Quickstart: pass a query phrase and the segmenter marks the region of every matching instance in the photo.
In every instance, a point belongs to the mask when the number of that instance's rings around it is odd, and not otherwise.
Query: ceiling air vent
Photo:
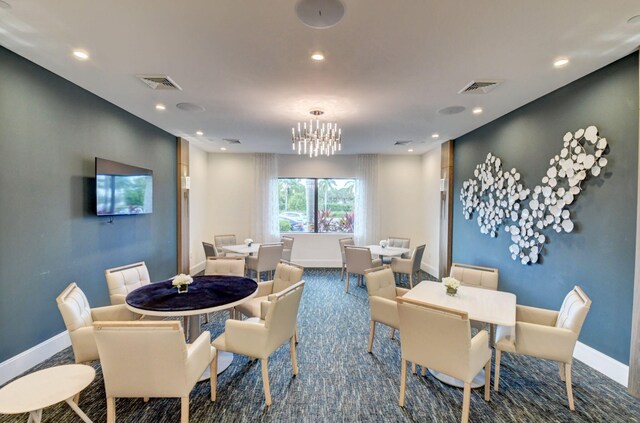
[[[223,141],[227,142],[229,144],[241,144],[240,140],[238,139],[230,139],[224,138]]]
[[[457,93],[462,94],[485,94],[489,92],[494,89],[497,85],[501,83],[501,81],[495,80],[485,80],[483,81],[472,81],[468,84],[461,90]]]
[[[165,75],[135,75],[139,79],[152,89],[157,90],[174,90],[172,89],[182,90],[182,88],[169,77]]]
[[[410,140],[400,140],[395,142],[394,145],[399,146],[404,146],[412,143],[412,141]]]

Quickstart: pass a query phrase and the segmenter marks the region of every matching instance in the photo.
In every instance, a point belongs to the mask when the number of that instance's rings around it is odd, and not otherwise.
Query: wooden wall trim
[[[177,178],[176,176],[177,187],[177,273],[182,273],[189,274],[190,270],[190,251],[189,228],[189,191],[184,183],[189,176],[189,141],[179,137],[176,139],[177,151]]]
[[[453,156],[454,152],[452,139],[441,144],[441,173],[440,171],[441,180],[444,181],[444,190],[441,190],[440,213],[440,221],[439,270],[440,277],[444,277],[449,275],[452,261],[452,240],[453,218]]]

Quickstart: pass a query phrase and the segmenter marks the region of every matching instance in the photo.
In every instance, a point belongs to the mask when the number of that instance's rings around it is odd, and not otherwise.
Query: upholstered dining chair
[[[339,239],[339,243],[341,255],[342,262],[341,275],[341,280],[345,279],[344,278],[344,274],[346,270],[346,263],[345,246],[355,246],[355,242],[353,237],[347,237],[349,238],[345,238]]]
[[[346,277],[345,292],[348,293],[349,286],[350,274],[352,273],[357,275],[357,283],[359,284],[367,269],[378,267],[382,264],[380,259],[373,260],[369,248],[363,247],[356,247],[347,245],[343,248],[345,249],[346,267]]]
[[[411,257],[407,259],[403,258],[392,258],[391,264],[391,268],[394,274],[407,274],[409,278],[410,287],[413,288],[413,277],[417,272],[420,279],[421,269],[421,263],[426,245],[423,244],[414,249],[411,253]]]
[[[235,234],[231,234],[227,235],[214,235],[214,243],[216,247],[219,256],[226,256],[227,254],[223,249],[224,246],[237,245],[236,238]]]
[[[561,380],[565,382],[570,411],[575,409],[572,388],[572,380],[571,369],[574,349],[582,327],[590,308],[592,301],[579,286],[575,286],[566,296],[559,311],[516,305],[516,318],[515,335],[512,328],[498,327],[495,346],[496,352],[494,386],[495,391],[499,391],[501,353],[505,352],[526,355],[558,362]]]
[[[214,257],[218,256],[218,253],[216,248],[214,244],[209,243],[205,242],[202,242],[203,248],[204,248],[205,258],[210,257]]]
[[[301,281],[280,292],[268,296],[268,301],[261,302],[261,312],[260,317],[255,317],[245,320],[227,320],[225,324],[225,332],[213,341],[215,349],[243,355],[261,360],[263,385],[266,403],[267,407],[272,404],[268,375],[268,358],[274,352],[285,342],[289,340],[291,358],[294,376],[298,375],[298,370],[295,346],[295,333],[298,310],[305,282]]]
[[[245,262],[244,257],[240,256],[235,257],[207,257],[205,265],[204,275],[208,276],[212,275],[245,276]]]
[[[485,372],[484,400],[490,401],[491,350],[488,345],[488,334],[485,330],[478,332],[472,339],[468,317],[466,312],[399,297],[398,304],[399,323],[401,335],[401,380],[399,406],[404,407],[406,383],[406,365],[408,360],[419,365],[445,374],[464,381],[462,413],[461,420],[464,423],[468,422],[471,391],[470,383],[484,366]]]
[[[380,323],[391,327],[391,338],[393,338],[395,330],[399,328],[399,322],[396,298],[402,296],[409,291],[407,289],[396,287],[394,275],[390,267],[386,265],[385,266],[372,269],[365,271],[365,279],[369,298],[370,314],[370,333],[368,347],[368,353],[372,352],[376,323]]]
[[[107,400],[107,423],[116,423],[116,398],[181,398],[181,423],[189,422],[189,394],[208,366],[211,370],[211,401],[215,401],[216,395],[217,351],[210,343],[210,333],[206,330],[191,344],[186,344],[180,322],[176,321],[164,321],[160,322],[95,322],[94,327],[96,342],[100,356]]]
[[[295,238],[288,236],[282,236],[281,239],[281,243],[283,244],[283,248],[282,259],[286,261],[290,262],[291,260],[292,251]]]
[[[492,290],[498,290],[499,274],[499,269],[466,264],[453,263],[450,270],[450,276],[460,281],[461,285]],[[471,326],[476,329],[481,330],[486,328],[485,322],[471,321]],[[490,333],[490,339],[493,343],[494,333],[494,328],[491,324]]]
[[[410,240],[409,238],[397,237],[390,237],[386,240],[388,241],[388,245],[386,246],[393,247],[405,248],[409,249],[410,247]],[[407,259],[411,257],[411,252],[407,252],[409,253],[405,253],[400,257],[404,258],[408,258]]]
[[[104,272],[108,287],[111,304],[123,304],[128,293],[140,287],[151,283],[150,277],[145,262],[140,262],[105,270]]]
[[[273,244],[261,244],[259,248],[257,256],[248,256],[246,260],[246,267],[248,271],[253,271],[256,273],[257,281],[261,282],[261,272],[273,272],[282,258],[283,248],[283,243],[275,243]]]
[[[91,308],[85,295],[76,283],[70,283],[56,299],[57,304],[69,334],[76,363],[84,363],[99,359],[94,334],[93,322],[97,320],[122,321],[132,321],[138,319],[138,315],[130,311],[124,304],[120,304],[95,308]]]

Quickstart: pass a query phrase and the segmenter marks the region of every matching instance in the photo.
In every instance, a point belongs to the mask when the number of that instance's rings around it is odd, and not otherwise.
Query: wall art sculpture
[[[574,203],[584,188],[583,185],[591,176],[598,177],[607,165],[607,158],[603,157],[608,151],[606,138],[600,137],[596,126],[589,126],[574,133],[568,132],[563,137],[563,147],[558,155],[550,159],[550,166],[542,180],[532,191],[524,187],[520,174],[514,167],[509,171],[503,170],[501,159],[489,153],[483,163],[477,165],[474,171],[474,178],[464,181],[460,195],[465,219],[470,220],[477,211],[477,220],[481,233],[496,237],[500,227],[504,222],[504,228],[510,235],[512,244],[508,247],[513,260],[519,260],[522,264],[537,263],[547,238],[543,230],[550,227],[558,233],[562,232],[571,233],[574,229],[574,224],[569,206]]]

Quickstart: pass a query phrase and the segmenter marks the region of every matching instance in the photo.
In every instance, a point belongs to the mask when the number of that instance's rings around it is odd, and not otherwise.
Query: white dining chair
[[[257,256],[248,256],[246,259],[246,265],[247,271],[254,271],[256,274],[256,278],[259,283],[261,280],[261,272],[273,272],[282,258],[283,247],[283,243],[275,243],[273,244],[261,244],[259,248]]]
[[[349,237],[345,238],[339,239],[339,244],[341,255],[342,262],[341,273],[341,281],[344,280],[344,274],[346,270],[346,263],[345,246],[355,246],[355,242],[353,237]]]
[[[214,235],[214,243],[216,247],[219,256],[226,256],[227,254],[222,247],[232,245],[237,245],[236,238],[236,234],[229,234],[225,235]]]
[[[413,276],[417,273],[419,279],[421,272],[421,263],[426,245],[423,244],[414,249],[411,253],[411,257],[407,259],[403,258],[392,258],[391,263],[391,268],[395,274],[404,275],[402,274],[407,274],[409,278],[410,287],[413,288]]]
[[[348,293],[349,288],[350,274],[352,273],[357,275],[357,284],[361,285],[361,279],[365,276],[365,271],[372,268],[379,267],[382,263],[380,259],[372,259],[372,257],[370,249],[365,247],[356,247],[347,245],[343,248],[345,249],[346,267],[346,277],[345,292]]]
[[[108,288],[111,304],[123,304],[128,293],[140,287],[151,283],[150,277],[145,262],[140,262],[104,270],[104,272]]]
[[[283,244],[283,248],[282,259],[288,262],[292,261],[291,260],[293,246],[295,239],[295,238],[288,236],[282,236],[281,239],[281,243]]]

